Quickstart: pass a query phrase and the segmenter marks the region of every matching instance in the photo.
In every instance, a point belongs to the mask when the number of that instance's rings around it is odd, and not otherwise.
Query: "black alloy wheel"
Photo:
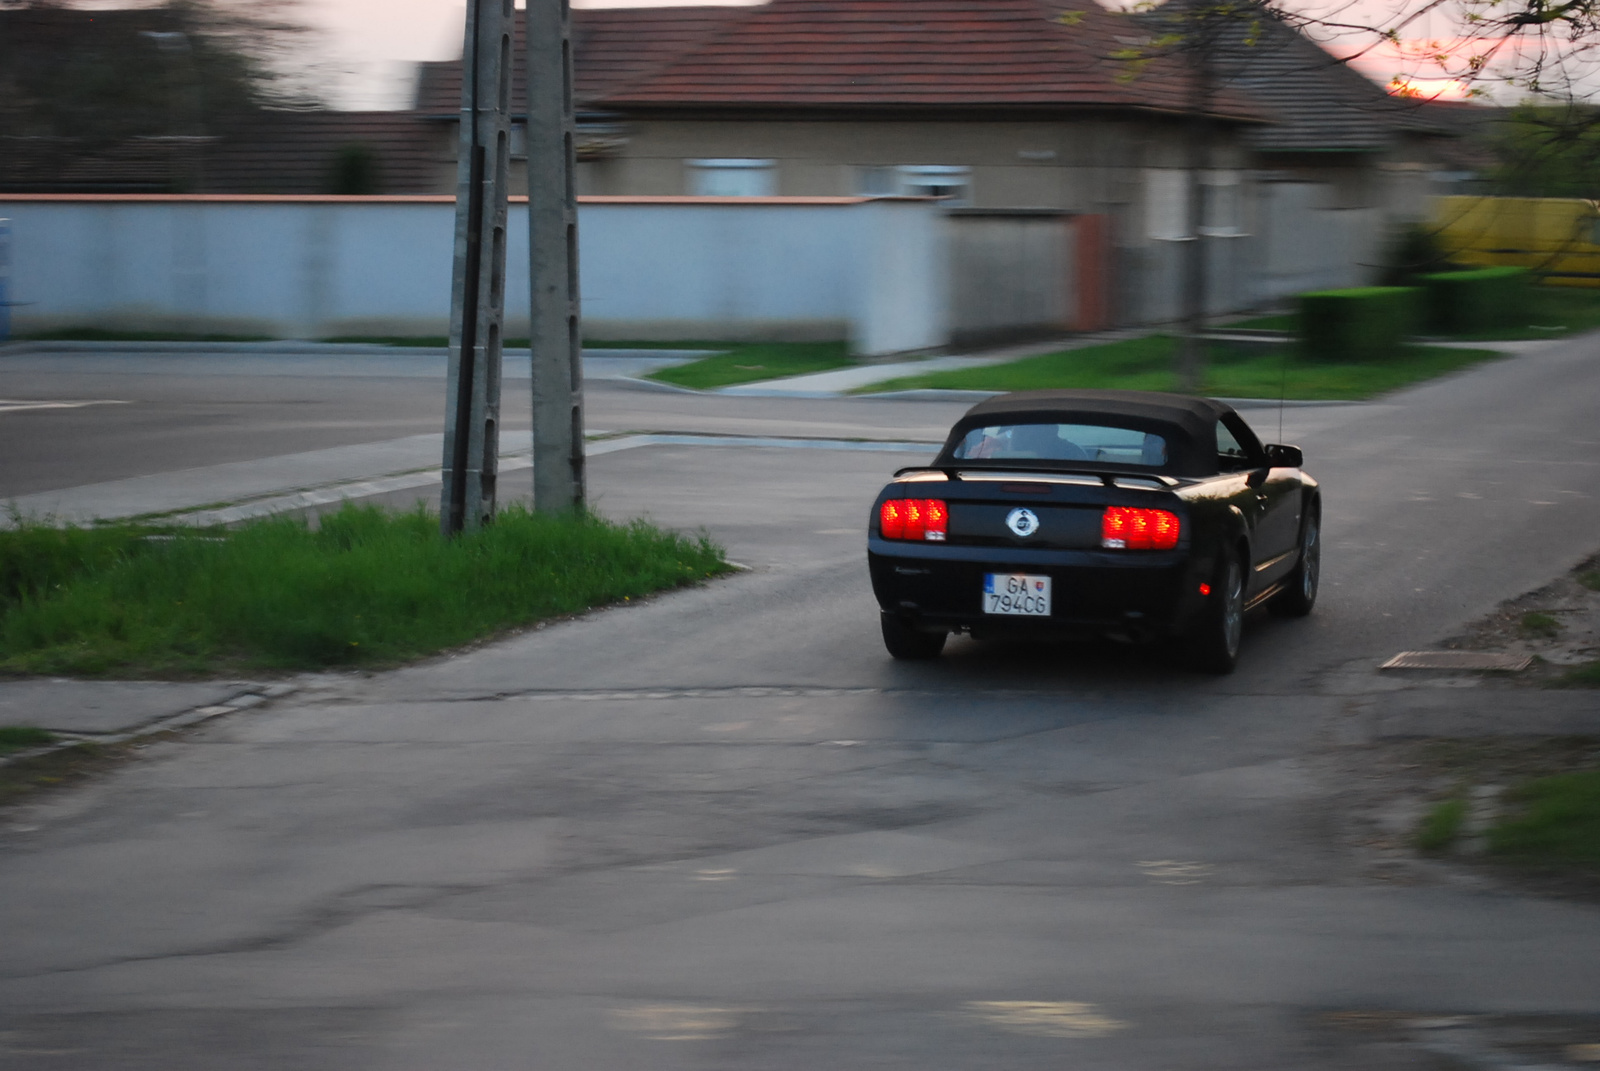
[[[886,649],[895,659],[922,661],[936,659],[941,653],[947,638],[947,632],[925,632],[914,628],[898,615],[882,612],[880,620],[883,639]]]
[[[1244,567],[1237,553],[1229,553],[1219,565],[1212,588],[1186,639],[1186,651],[1190,666],[1197,671],[1220,675],[1230,674],[1235,669],[1242,641],[1244,610]]]
[[[1320,510],[1314,507],[1308,514],[1302,529],[1299,550],[1299,558],[1295,570],[1287,579],[1285,590],[1271,601],[1268,608],[1280,616],[1301,617],[1310,614],[1316,602],[1320,581]]]

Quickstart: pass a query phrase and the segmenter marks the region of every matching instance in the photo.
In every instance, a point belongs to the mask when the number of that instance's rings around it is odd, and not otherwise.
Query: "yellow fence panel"
[[[1522,266],[1538,272],[1550,285],[1600,287],[1600,203],[1581,199],[1450,196],[1438,199],[1434,215],[1440,242],[1452,261],[1469,266]]]

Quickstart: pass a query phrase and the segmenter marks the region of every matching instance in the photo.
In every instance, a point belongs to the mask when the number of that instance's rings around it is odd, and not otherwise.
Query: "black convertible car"
[[[1225,674],[1236,665],[1245,611],[1263,604],[1292,617],[1309,614],[1318,595],[1321,495],[1294,446],[1264,445],[1232,408],[1213,400],[1152,392],[1061,390],[1011,393],[979,403],[960,418],[932,465],[900,470],[874,503],[869,532],[869,564],[887,649],[897,659],[937,658],[950,632],[967,632],[977,637],[1053,637],[1111,635],[1134,640],[1178,638],[1196,669]]]

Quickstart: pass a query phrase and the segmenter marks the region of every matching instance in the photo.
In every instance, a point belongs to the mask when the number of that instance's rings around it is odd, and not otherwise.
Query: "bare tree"
[[[131,153],[135,142],[165,142],[188,154],[200,140],[220,133],[243,116],[263,108],[309,108],[319,105],[302,65],[295,62],[310,31],[297,17],[298,0],[175,0],[126,8],[85,10],[63,0],[0,0],[0,154],[9,158],[0,179],[12,185],[62,174],[74,161],[116,152]]]

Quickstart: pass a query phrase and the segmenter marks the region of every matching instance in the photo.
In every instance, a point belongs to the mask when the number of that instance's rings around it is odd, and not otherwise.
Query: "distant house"
[[[1105,219],[1112,319],[1129,324],[1175,317],[1187,176],[1183,132],[1191,105],[1189,74],[1180,57],[1155,58],[1137,69],[1111,56],[1150,41],[1149,16],[1116,15],[1089,1],[1072,10],[1040,0],[770,0],[761,6],[575,10],[580,193],[614,195],[840,196],[929,195],[948,198],[957,219],[988,213],[1056,213]],[[1435,163],[1429,149],[1446,133],[1299,34],[1267,17],[1254,48],[1229,48],[1210,116],[1213,141],[1205,222],[1212,249],[1211,302],[1216,310],[1252,306],[1307,288],[1362,282],[1395,220],[1424,215]],[[460,63],[426,64],[419,79],[418,113],[436,124],[438,153],[446,158],[453,144],[460,83]],[[439,173],[437,191],[453,190],[453,168]],[[512,106],[524,107],[520,79]]]
[[[1186,106],[1179,65],[1158,59],[1144,78],[1129,80],[1111,55],[1134,26],[1093,6],[1070,20],[1041,0],[772,0],[762,6],[575,11],[576,90],[580,112],[579,192],[605,195],[804,196],[940,196],[967,215],[1028,212],[1036,215],[1011,241],[1027,244],[1046,214],[1103,216],[1117,246],[1138,245],[1145,229],[1147,171],[1181,167],[1179,133]],[[437,64],[423,71],[418,111],[439,121],[441,145],[452,140],[459,101],[459,64]],[[1236,132],[1265,118],[1237,94],[1222,93],[1215,105],[1221,167],[1243,167]],[[1111,295],[1119,319],[1149,319],[1136,275],[1107,265],[1122,292]],[[974,249],[990,246],[1001,224],[968,222]],[[981,308],[957,314],[957,335],[964,319],[982,320]],[[1081,288],[1087,261],[1077,257],[1080,278],[1060,283]],[[968,293],[958,264],[956,295]],[[514,108],[521,108],[521,84],[514,88]]]

